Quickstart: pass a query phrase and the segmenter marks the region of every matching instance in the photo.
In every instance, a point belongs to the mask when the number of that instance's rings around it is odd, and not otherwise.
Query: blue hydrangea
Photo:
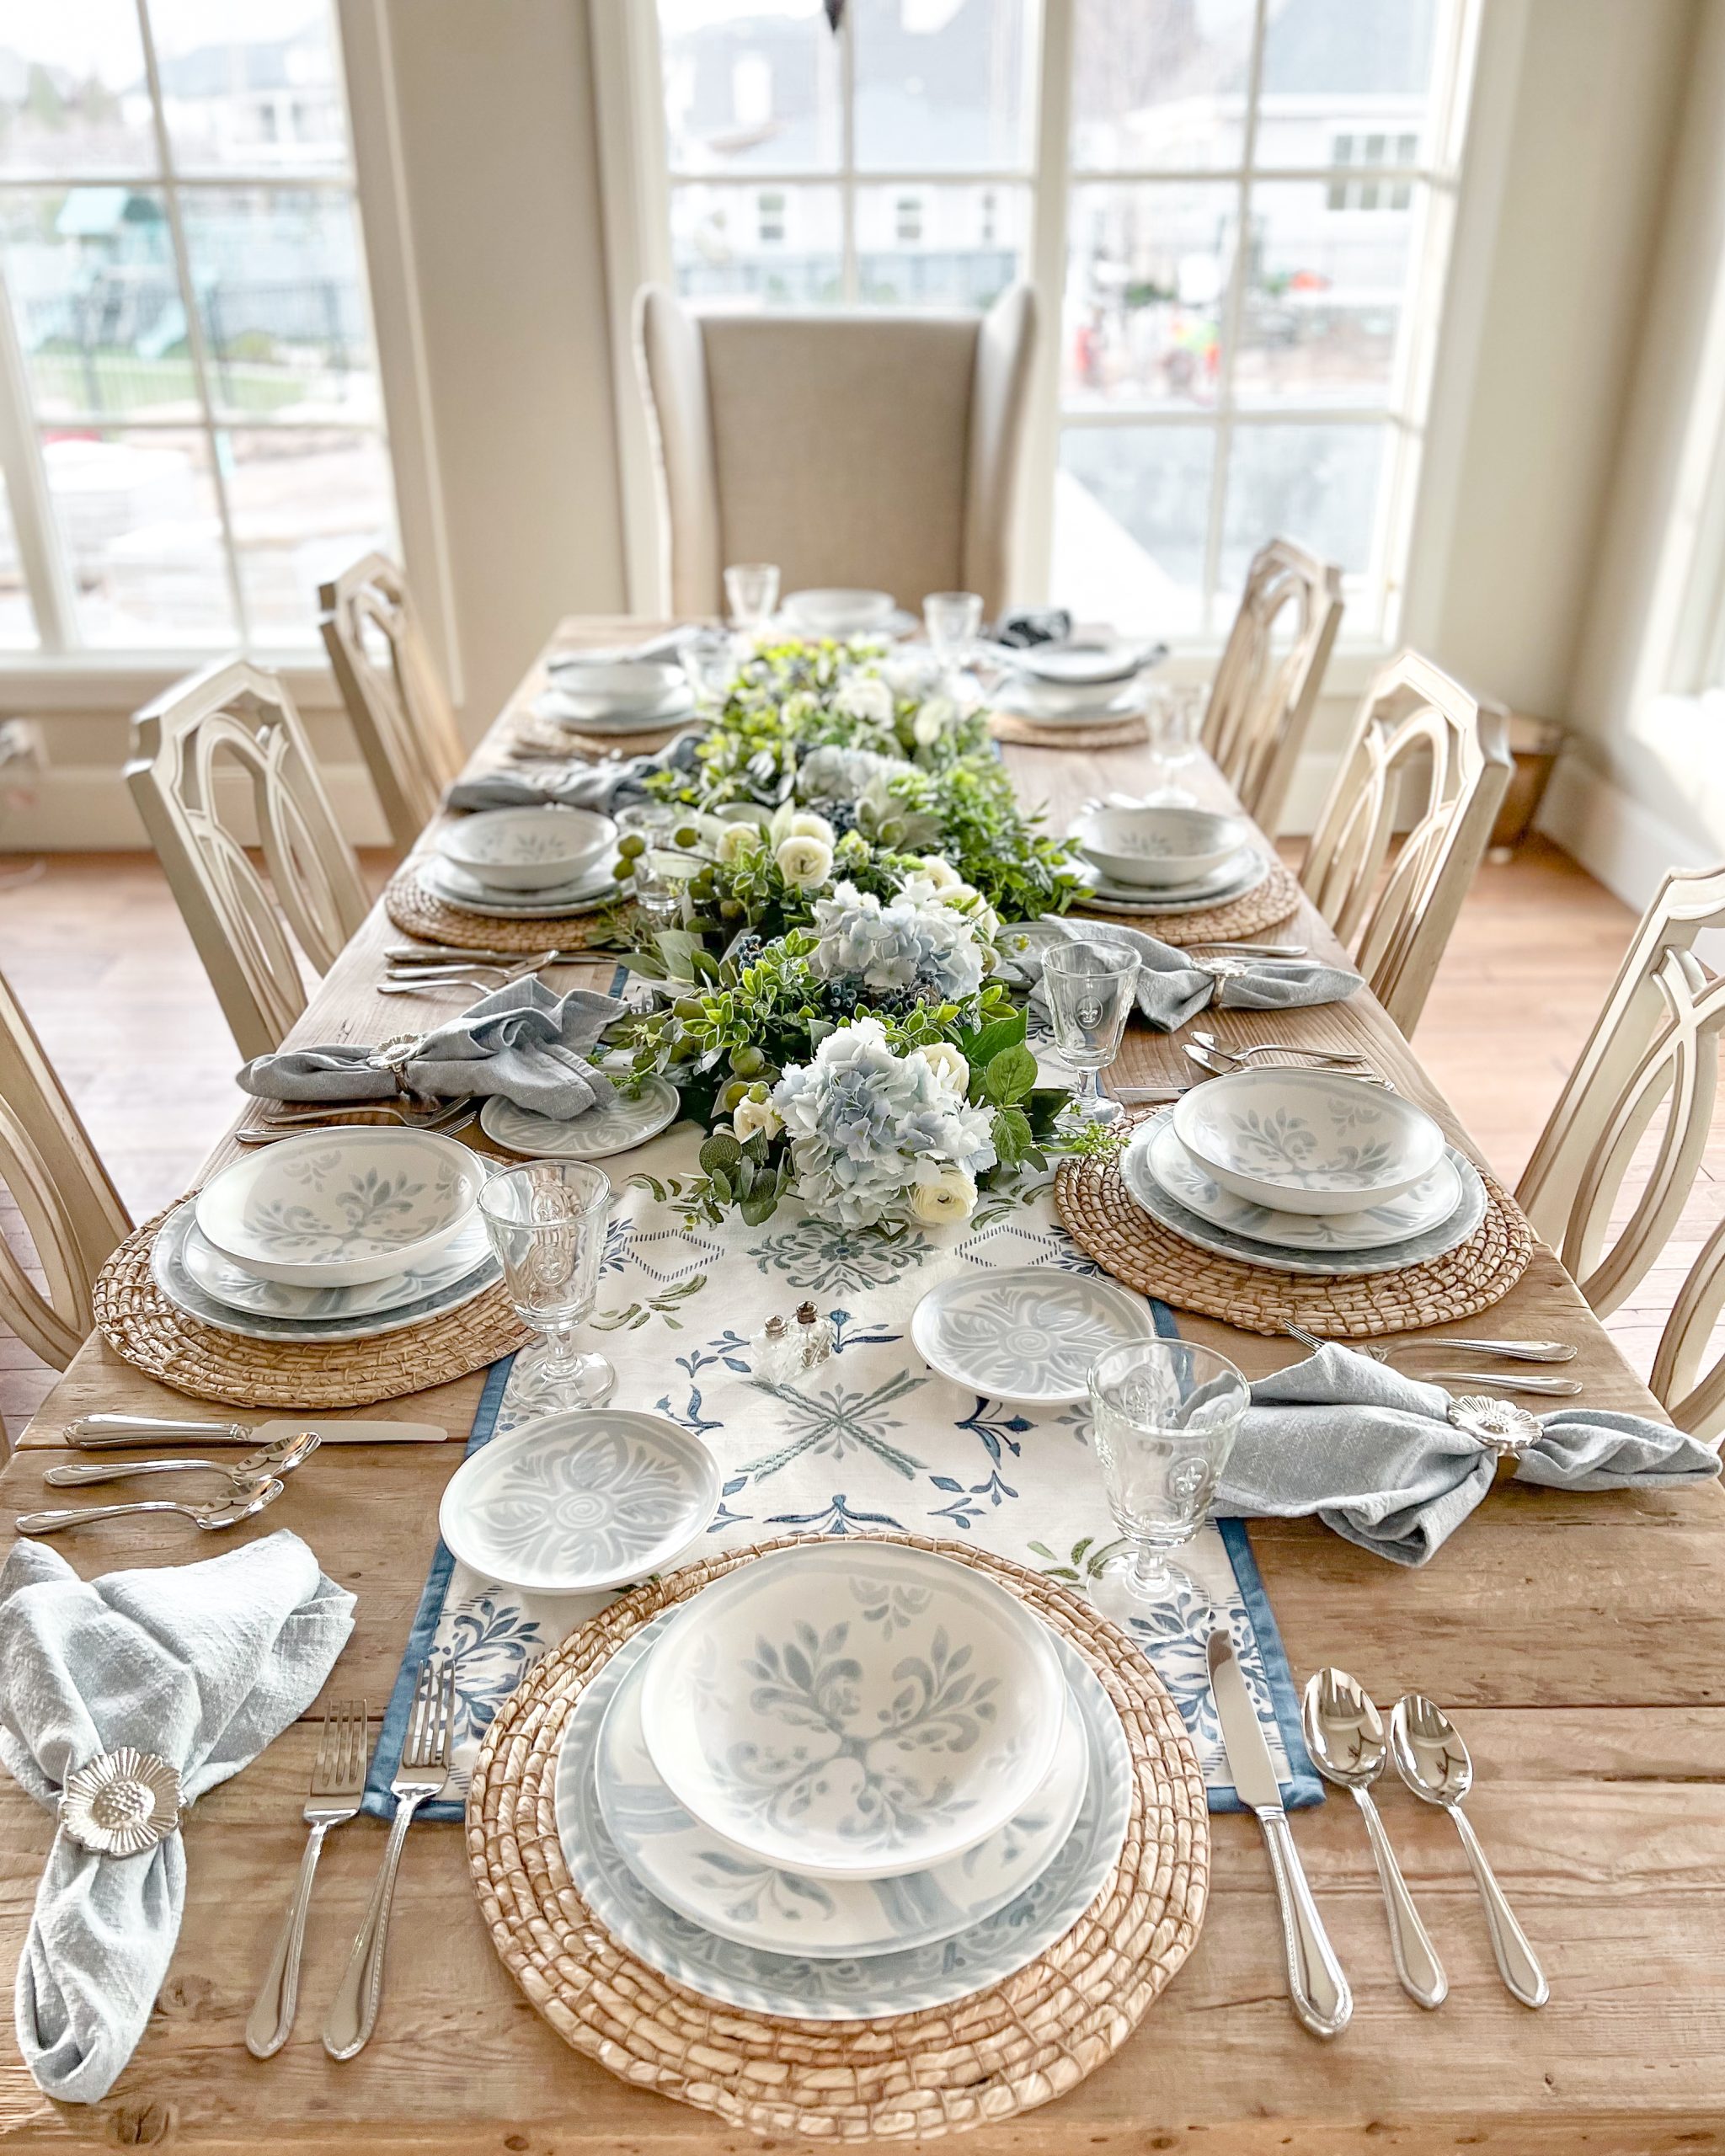
[[[814,902],[813,926],[819,943],[809,961],[813,970],[823,979],[856,979],[871,990],[884,992],[911,990],[935,1001],[966,1003],[980,991],[987,955],[969,920],[937,894],[933,884],[920,879],[906,884],[887,903],[847,882],[838,884],[830,897]]]

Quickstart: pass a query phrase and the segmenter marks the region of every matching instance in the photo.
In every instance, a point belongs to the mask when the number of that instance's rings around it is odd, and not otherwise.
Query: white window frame
[[[1029,185],[1033,214],[1025,266],[1043,324],[1028,435],[1021,551],[1028,601],[1046,596],[1050,566],[1055,478],[1062,426],[1206,426],[1218,432],[1207,542],[1208,614],[1201,631],[1178,640],[1177,654],[1212,654],[1231,619],[1233,595],[1215,587],[1226,480],[1226,447],[1238,428],[1270,424],[1363,423],[1390,428],[1391,467],[1381,490],[1369,586],[1380,595],[1376,606],[1351,603],[1343,643],[1362,660],[1341,670],[1353,681],[1413,623],[1407,589],[1416,558],[1434,563],[1450,505],[1446,485],[1428,514],[1419,482],[1434,435],[1458,442],[1478,353],[1472,348],[1438,388],[1437,350],[1456,307],[1451,261],[1463,178],[1499,172],[1514,100],[1505,93],[1489,100],[1489,131],[1473,88],[1487,14],[1511,77],[1518,67],[1526,0],[1455,0],[1434,66],[1429,153],[1423,165],[1258,168],[1252,155],[1265,21],[1264,0],[1254,10],[1247,141],[1239,166],[1199,173],[1069,169],[1074,0],[1043,0],[1028,172],[855,173],[851,152],[849,30],[841,33],[845,139],[836,174],[749,173],[750,184],[839,182],[844,189],[846,293],[856,292],[852,181],[905,187],[939,181]],[[1410,243],[1412,263],[1391,385],[1386,395],[1354,405],[1315,404],[1240,408],[1231,402],[1186,414],[1163,409],[1062,410],[1059,403],[1060,350],[1071,186],[1121,180],[1167,183],[1196,179],[1237,186],[1244,232],[1252,185],[1260,182],[1409,181],[1423,189]],[[590,0],[631,604],[638,613],[661,614],[666,606],[651,454],[638,378],[633,327],[635,293],[644,282],[671,286],[668,169],[656,9],[652,0]],[[1229,374],[1245,291],[1247,250],[1236,247],[1224,309],[1225,366]],[[1482,279],[1479,261],[1471,264],[1468,315]]]

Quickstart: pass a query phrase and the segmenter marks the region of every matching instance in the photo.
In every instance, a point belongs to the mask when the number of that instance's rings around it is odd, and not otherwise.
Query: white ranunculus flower
[[[963,1222],[969,1218],[975,1209],[978,1195],[975,1180],[964,1170],[951,1164],[942,1169],[937,1180],[918,1184],[910,1193],[910,1210],[913,1219],[927,1225]]]
[[[817,837],[798,835],[786,837],[777,847],[773,859],[787,883],[798,889],[811,889],[825,883],[831,873],[834,858],[832,846]]]
[[[912,730],[915,739],[921,746],[930,746],[958,719],[958,707],[950,696],[940,693],[926,699],[919,707],[913,721]]]
[[[891,690],[884,680],[855,673],[841,684],[834,699],[834,709],[845,715],[881,725],[890,725],[894,717],[894,702]]]
[[[966,1059],[958,1049],[949,1043],[939,1042],[924,1047],[921,1052],[937,1077],[961,1097],[968,1091],[969,1067]]]
[[[836,836],[834,827],[825,817],[810,810],[798,810],[791,816],[785,835],[813,837],[830,846],[834,844]]]
[[[734,863],[745,854],[760,849],[764,844],[763,834],[751,823],[740,821],[727,823],[718,841],[718,857],[724,862]]]
[[[942,856],[928,855],[921,857],[920,862],[926,880],[932,883],[936,892],[942,894],[966,888],[958,872]]]
[[[782,1119],[770,1101],[758,1101],[745,1097],[734,1111],[733,1121],[735,1135],[740,1143],[745,1142],[757,1132],[764,1132],[770,1139],[784,1128]]]

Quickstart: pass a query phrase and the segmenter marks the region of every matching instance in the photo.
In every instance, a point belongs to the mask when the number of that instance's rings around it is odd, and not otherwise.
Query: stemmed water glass
[[[977,593],[958,591],[928,594],[922,601],[924,624],[932,656],[939,670],[941,690],[953,694],[956,677],[969,661],[982,620],[983,600]]]
[[[1122,1103],[1101,1088],[1100,1074],[1116,1059],[1132,1001],[1140,966],[1136,954],[1116,943],[1072,941],[1055,945],[1044,954],[1043,985],[1057,1049],[1079,1080],[1073,1096],[1077,1112],[1089,1122],[1110,1123],[1124,1113]]]
[[[1199,734],[1206,702],[1206,691],[1201,687],[1157,683],[1149,692],[1146,715],[1153,762],[1159,775],[1157,783],[1146,798],[1148,801],[1187,805],[1195,803],[1196,796],[1177,781],[1175,774],[1194,762],[1199,754]]]
[[[771,618],[777,605],[781,571],[777,564],[758,563],[729,565],[723,573],[730,624],[740,635],[750,636]]]
[[[677,639],[676,654],[697,699],[697,707],[703,717],[713,717],[724,705],[737,674],[737,654],[731,638],[724,630],[709,627],[690,630]]]
[[[574,1334],[594,1309],[612,1195],[610,1181],[599,1168],[579,1161],[536,1161],[490,1177],[479,1197],[479,1209],[518,1317],[542,1336],[544,1345],[519,1359],[515,1380],[548,1406],[587,1409],[604,1404],[616,1385],[616,1371],[602,1354],[577,1350]]]
[[[1208,1598],[1170,1555],[1192,1542],[1208,1515],[1250,1397],[1245,1380],[1233,1364],[1216,1352],[1187,1341],[1157,1337],[1109,1350],[1094,1363],[1088,1377],[1094,1443],[1110,1510],[1125,1546],[1104,1561],[1092,1582],[1091,1597],[1102,1614],[1124,1627],[1135,1616],[1166,1621],[1168,1603],[1183,1594]]]

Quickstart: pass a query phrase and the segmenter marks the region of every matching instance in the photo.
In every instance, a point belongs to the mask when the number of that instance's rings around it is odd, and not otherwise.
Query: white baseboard
[[[112,766],[50,766],[45,769],[22,773],[12,788],[0,787],[0,855],[62,851],[147,850],[147,841],[120,771]],[[366,771],[357,763],[323,766],[320,771],[343,830],[355,846],[387,846],[390,839]]]
[[[1708,849],[1572,754],[1563,757],[1556,767],[1535,826],[1638,915],[1646,909],[1671,869],[1717,867],[1717,857],[1709,857]],[[1700,937],[1695,948],[1706,962],[1716,967],[1725,962],[1725,932]]]

